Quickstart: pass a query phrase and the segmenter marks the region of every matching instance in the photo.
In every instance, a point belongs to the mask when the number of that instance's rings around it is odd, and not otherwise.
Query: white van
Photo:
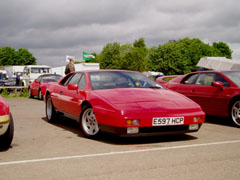
[[[34,81],[36,79],[41,75],[46,74],[52,74],[52,68],[50,66],[42,65],[26,65],[24,68],[22,79],[22,85],[24,86],[28,86],[30,82]]]
[[[23,65],[18,65],[20,66],[15,65],[13,66],[5,66],[4,69],[5,69],[7,74],[9,78],[10,79],[14,79],[15,81],[17,73],[20,73],[21,78],[20,76],[21,80],[22,79],[23,71],[25,66]]]

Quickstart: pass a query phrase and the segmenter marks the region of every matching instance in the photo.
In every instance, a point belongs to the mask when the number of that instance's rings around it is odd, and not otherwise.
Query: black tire
[[[31,88],[28,88],[28,94],[29,98],[33,98],[35,96],[32,95]]]
[[[43,100],[43,97],[41,89],[39,89],[38,94],[38,98],[39,100]]]
[[[55,122],[56,122],[57,118],[57,113],[55,109],[53,103],[52,105],[52,101],[50,96],[49,94],[46,98],[46,109],[45,107],[46,117],[47,121],[52,123]]]
[[[233,103],[230,104],[230,112],[229,114],[230,118],[236,127],[240,127],[240,99],[235,100]]]
[[[100,135],[100,129],[96,118],[94,114],[93,109],[92,107],[88,105],[89,106],[84,106],[81,113],[80,118],[80,127],[82,131],[82,132],[86,137],[90,138],[94,138]]]
[[[10,114],[10,120],[9,125],[7,130],[4,134],[0,136],[0,149],[8,149],[10,146],[13,138],[14,132],[14,126],[13,119],[11,113]]]

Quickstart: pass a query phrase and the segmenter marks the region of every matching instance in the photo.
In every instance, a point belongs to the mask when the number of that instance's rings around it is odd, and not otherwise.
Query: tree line
[[[36,59],[28,50],[24,48],[21,48],[17,50],[13,49],[15,48],[7,47],[0,47],[0,66],[15,65],[32,65],[36,64]]]
[[[226,43],[222,42],[215,42],[211,45],[203,43],[200,39],[196,38],[192,39],[188,38],[181,39],[176,41],[170,41],[162,45],[151,47],[153,48],[148,49],[143,38],[140,38],[132,44],[125,44],[121,45],[117,42],[109,43],[105,46],[100,54],[94,54],[96,58],[94,62],[99,62],[101,69],[120,69],[140,71],[140,72],[147,71],[151,71],[162,72],[169,75],[176,74],[185,74],[197,70],[197,64],[201,57],[212,57],[214,56],[225,57],[232,60],[232,51]]]
[[[95,60],[92,62],[100,62],[100,69],[119,69],[139,71],[142,72],[147,71],[151,71],[162,72],[167,75],[178,74],[185,74],[197,70],[197,64],[201,57],[210,57],[214,56],[225,57],[232,60],[232,51],[226,43],[222,42],[215,42],[211,45],[204,43],[200,39],[196,38],[191,39],[187,38],[180,39],[176,41],[170,41],[164,44],[148,48],[146,46],[144,38],[140,38],[137,40],[135,40],[133,44],[126,44],[120,45],[120,43],[116,42],[105,45],[100,54],[92,53],[95,57]],[[26,49],[22,49],[16,50],[10,47],[0,47],[0,66],[13,65],[27,65],[36,64],[36,58]]]

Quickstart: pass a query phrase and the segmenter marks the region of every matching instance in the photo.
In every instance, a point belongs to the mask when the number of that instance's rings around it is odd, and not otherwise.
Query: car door
[[[193,78],[193,76],[190,76],[189,79],[186,79],[181,82],[181,87],[182,87],[178,92],[182,93],[196,102],[197,102],[208,115],[218,115],[220,116],[227,113],[225,112],[228,111],[227,103],[228,101],[229,88],[229,84],[220,74],[211,72],[207,72],[205,73],[201,73],[193,75],[196,79],[190,84],[188,84],[189,80]],[[215,82],[216,81],[220,81],[224,84],[223,88],[213,86],[213,82]]]
[[[61,105],[62,110],[64,113],[73,114],[73,112],[72,108],[76,106],[77,102],[76,95],[78,91],[76,90],[69,90],[68,87],[69,84],[78,84],[80,80],[83,73],[75,73],[64,85],[61,89],[59,96],[59,102]],[[74,109],[76,109],[75,107]]]
[[[85,88],[86,82],[85,74],[83,73],[80,78],[80,79],[78,83],[78,89],[77,91],[73,90],[72,91],[70,95],[71,95],[71,97],[67,103],[68,103],[68,107],[71,107],[67,109],[67,113],[68,113],[72,115],[77,118],[81,117],[80,116],[81,110],[81,105],[82,103],[86,98]]]
[[[33,81],[32,86],[32,94],[36,96],[38,96],[38,91],[40,86],[41,78],[42,77],[38,77],[37,79]]]
[[[63,99],[64,99],[63,92],[67,91],[67,87],[66,87],[68,83],[74,74],[70,74],[66,76],[60,81],[61,82],[55,84],[52,86],[51,87],[51,96],[53,104],[56,109],[56,110],[61,111],[63,112],[64,110],[64,104],[65,106]]]

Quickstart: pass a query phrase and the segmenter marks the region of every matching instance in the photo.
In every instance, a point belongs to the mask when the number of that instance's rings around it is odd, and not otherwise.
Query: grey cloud
[[[227,1],[219,0],[184,0],[180,1],[176,0],[168,0],[164,1],[158,0],[123,0],[119,1],[105,0],[56,0],[52,1],[41,0],[9,0],[0,2],[0,46],[10,46],[16,48],[28,48],[37,58],[39,64],[49,64],[54,65],[65,64],[65,55],[69,54],[81,59],[81,51],[87,51],[99,53],[108,42],[132,43],[138,38],[143,37],[149,47],[167,42],[171,40],[187,37],[196,38],[210,42],[221,41],[231,44],[235,53],[239,52],[240,42],[240,38],[238,34],[240,27],[239,21],[240,15],[238,8],[240,4],[239,0],[231,0]]]

